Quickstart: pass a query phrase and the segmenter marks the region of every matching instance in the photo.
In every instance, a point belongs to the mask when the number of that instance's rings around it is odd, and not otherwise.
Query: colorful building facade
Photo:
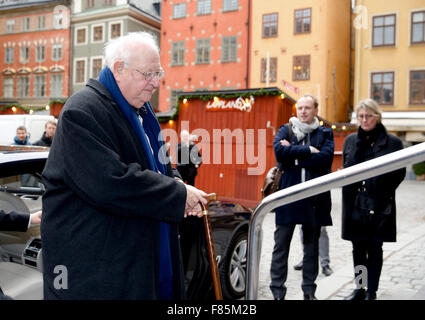
[[[0,107],[4,109],[14,105],[21,106],[27,110],[44,107],[54,100],[62,100],[69,96],[69,80],[70,72],[69,67],[71,47],[70,38],[70,1],[7,1],[0,4]]]
[[[177,104],[177,93],[184,91],[241,90],[248,87],[248,49],[250,45],[249,30],[250,8],[250,0],[222,0],[218,1],[208,0],[189,1],[185,0],[162,1],[161,52],[161,62],[166,72],[166,76],[161,82],[159,90],[159,110],[165,112],[175,108]]]
[[[404,1],[390,0],[357,0],[354,12],[353,27],[355,31],[355,61],[354,104],[365,98],[372,98],[379,103],[383,111],[383,122],[389,130],[397,134],[408,143],[425,142],[425,2],[421,0],[408,0]]]
[[[345,122],[349,120],[350,96],[350,63],[351,59],[350,38],[351,4],[350,0],[270,0],[266,1],[252,0],[251,32],[250,87],[261,87],[278,86],[296,98],[307,92],[316,95],[319,100],[319,115],[330,122]]]

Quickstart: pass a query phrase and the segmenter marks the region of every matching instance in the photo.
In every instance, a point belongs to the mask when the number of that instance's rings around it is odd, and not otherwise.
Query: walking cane
[[[203,216],[207,246],[209,255],[209,258],[212,275],[213,284],[216,300],[223,300],[220,281],[218,269],[217,264],[215,251],[212,234],[212,230],[210,220],[208,209],[209,203],[212,201],[216,201],[217,197],[215,193],[213,193],[208,195],[207,202],[208,200],[206,207],[200,202],[202,210]]]

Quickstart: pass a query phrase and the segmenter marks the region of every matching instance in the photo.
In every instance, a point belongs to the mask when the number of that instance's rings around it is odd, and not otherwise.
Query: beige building
[[[356,0],[353,16],[353,26],[355,33],[355,65],[354,88],[354,105],[362,99],[369,97],[375,99],[381,106],[383,110],[383,122],[389,130],[397,134],[407,142],[412,143],[425,141],[425,4],[424,0]]]
[[[277,86],[282,89],[295,99],[306,93],[313,93],[319,98],[320,106],[319,115],[331,122],[346,122],[350,119],[349,110],[351,105],[350,98],[350,64],[352,57],[350,46],[351,0],[253,0],[251,14],[251,34],[250,75],[249,83],[251,88]]]

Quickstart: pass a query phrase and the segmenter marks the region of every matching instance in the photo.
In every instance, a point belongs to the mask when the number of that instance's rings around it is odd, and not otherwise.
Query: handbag
[[[367,193],[364,189],[358,192],[354,204],[354,209],[352,217],[355,221],[364,221],[372,219],[373,215],[377,217],[374,219],[382,219],[386,216],[390,215],[392,211],[392,198],[382,197],[377,197]]]
[[[264,198],[269,195],[279,190],[279,189],[280,182],[283,172],[284,171],[277,166],[275,166],[270,169],[267,174],[261,190],[262,198]]]
[[[272,167],[268,172],[264,181],[263,186],[261,190],[262,198],[264,198],[273,193],[279,190],[280,182],[282,177],[283,171],[279,166]],[[292,132],[293,134],[291,122],[288,126],[289,132],[288,140],[290,141],[292,138]]]

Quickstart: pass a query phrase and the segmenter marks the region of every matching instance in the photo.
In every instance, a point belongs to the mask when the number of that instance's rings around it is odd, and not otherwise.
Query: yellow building
[[[251,21],[250,77],[249,82],[251,88],[259,87],[278,86],[296,99],[306,93],[315,94],[319,99],[319,115],[329,121],[334,122],[345,122],[349,120],[350,92],[350,64],[351,58],[350,41],[351,7],[350,0],[252,0]]]
[[[425,0],[357,0],[353,12],[353,27],[355,31],[355,66],[354,89],[354,106],[359,100],[370,97],[376,100],[381,106],[383,110],[383,122],[387,129],[396,133],[407,142],[416,142],[425,141],[425,82]]]

